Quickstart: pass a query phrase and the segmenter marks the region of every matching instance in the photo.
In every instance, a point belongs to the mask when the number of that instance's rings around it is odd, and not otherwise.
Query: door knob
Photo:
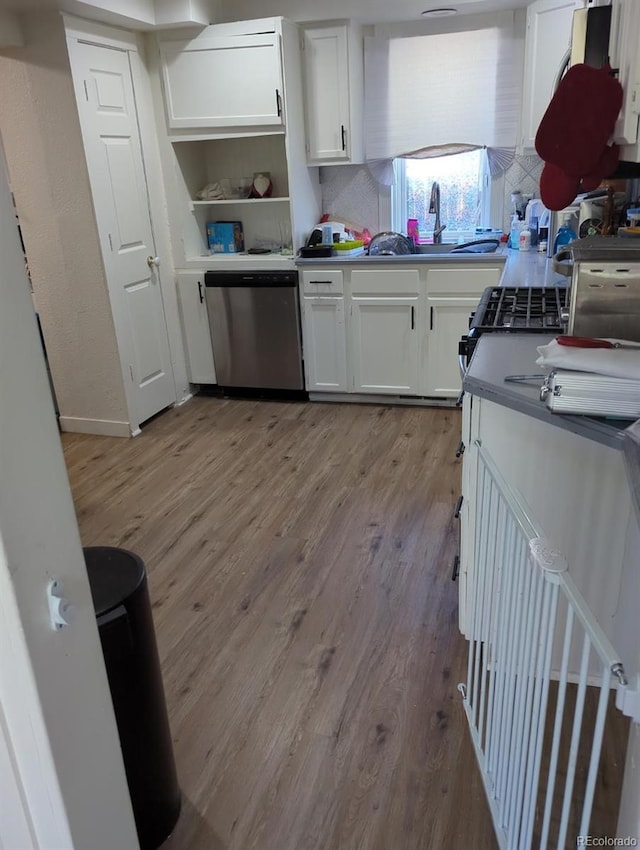
[[[149,256],[148,258],[147,256],[147,265],[151,268],[160,266],[160,258],[158,257]]]

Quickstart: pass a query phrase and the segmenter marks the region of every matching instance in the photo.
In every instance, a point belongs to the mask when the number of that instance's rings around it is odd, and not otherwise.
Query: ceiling
[[[319,2],[315,0],[221,0],[220,5],[222,19],[226,21],[273,15],[281,15],[293,21],[343,19],[347,18],[370,24],[422,20],[421,13],[425,10],[446,7],[454,7],[457,11],[457,15],[474,14],[493,11],[499,11],[525,7],[532,0],[394,0],[323,0]]]
[[[455,7],[459,15],[525,7],[530,0],[394,0],[321,0],[225,0],[220,0],[221,20],[234,20],[273,15],[282,15],[294,21],[304,20],[353,18],[365,23],[377,23],[420,19],[422,10],[444,7]],[[19,12],[65,8],[68,4],[63,0],[0,0],[0,10]]]

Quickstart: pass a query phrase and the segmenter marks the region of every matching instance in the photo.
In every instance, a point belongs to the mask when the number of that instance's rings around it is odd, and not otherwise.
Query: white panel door
[[[427,305],[429,328],[427,339],[427,348],[426,367],[423,372],[423,381],[422,394],[434,397],[456,397],[460,394],[461,384],[458,356],[458,343],[461,337],[468,332],[469,315],[477,306],[478,298],[429,298]]]
[[[173,128],[225,127],[256,125],[279,125],[283,123],[282,84],[279,37],[274,32],[257,35],[214,37],[201,37],[191,41],[165,42],[160,45],[168,125]]]
[[[182,272],[177,275],[177,283],[182,331],[188,370],[188,378],[193,384],[216,384],[216,377],[210,328],[205,296],[204,272]]]
[[[524,149],[535,149],[535,137],[541,120],[551,100],[553,93],[553,84],[560,67],[563,58],[570,46],[573,12],[584,5],[580,0],[537,0],[528,6],[525,55],[525,69],[523,93],[521,144]]]
[[[97,222],[101,241],[131,418],[138,425],[176,401],[176,396],[158,267],[148,262],[155,254],[154,244],[129,60],[127,51],[73,42],[70,55]]]
[[[307,383],[307,390],[342,392],[347,391],[347,375],[346,342],[344,310],[344,297],[304,297],[303,302],[303,336]]]
[[[419,334],[417,328],[417,315],[418,297],[412,298],[352,298],[351,316],[353,329],[352,340],[353,350],[354,388],[356,392],[411,395],[418,393]]]
[[[350,159],[349,104],[349,78],[347,32],[346,25],[331,27],[306,28],[303,35],[304,43],[305,101],[307,128],[308,156],[310,161],[340,161]]]

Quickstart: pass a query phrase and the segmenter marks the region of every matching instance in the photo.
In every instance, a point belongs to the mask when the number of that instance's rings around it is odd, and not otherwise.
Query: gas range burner
[[[490,287],[484,292],[470,327],[470,334],[476,337],[485,332],[536,332],[561,333],[567,326],[562,317],[567,309],[569,295],[567,289],[555,287]]]
[[[559,334],[566,333],[568,311],[570,290],[562,287],[489,287],[484,291],[477,309],[470,320],[470,328],[468,334],[463,337],[459,344],[460,365],[463,372],[471,358],[479,337],[484,333],[538,333]]]

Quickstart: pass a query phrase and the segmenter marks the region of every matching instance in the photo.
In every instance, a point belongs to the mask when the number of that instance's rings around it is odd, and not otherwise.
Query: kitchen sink
[[[415,246],[415,254],[441,254],[450,253],[453,249],[457,247],[457,243],[443,243],[439,244],[420,244]]]
[[[461,244],[456,243],[426,244],[420,244],[415,246],[415,253],[420,254],[431,254],[468,253],[494,253],[497,249],[500,242],[496,239],[480,239]]]

